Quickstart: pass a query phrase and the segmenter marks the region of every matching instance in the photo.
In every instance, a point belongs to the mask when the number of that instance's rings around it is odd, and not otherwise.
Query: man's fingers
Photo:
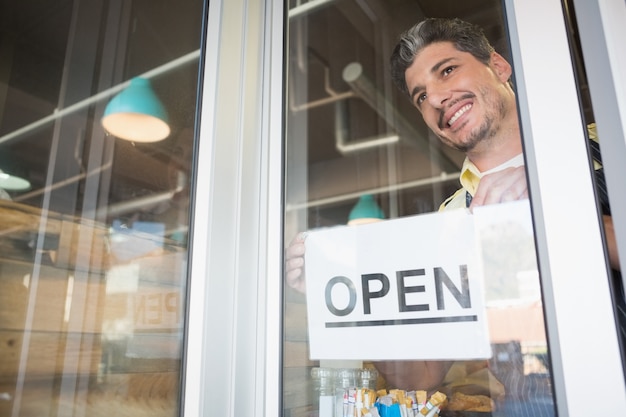
[[[304,273],[303,269],[304,265],[304,244],[297,244],[290,246],[287,250],[285,266],[286,279],[288,284],[293,287],[296,286],[298,280],[302,277]]]
[[[528,197],[528,192],[524,167],[510,168],[490,174],[484,176],[481,180],[479,186],[470,206],[470,210],[474,207],[505,202],[520,200]]]
[[[289,271],[299,268],[302,268],[304,265],[304,258],[302,257],[298,257],[294,258],[288,259],[286,263],[287,269]]]
[[[300,268],[296,268],[294,269],[289,270],[286,274],[286,279],[289,285],[292,286],[297,283],[300,278],[302,274],[302,269]]]
[[[302,293],[306,292],[306,285],[304,277],[304,266],[305,262],[304,258],[305,250],[305,246],[304,242],[306,238],[306,233],[304,232],[295,236],[285,251],[285,280],[290,287]]]
[[[306,282],[304,278],[304,274],[303,269],[299,268],[286,272],[286,281],[288,286],[299,292],[304,294],[306,291]]]
[[[304,256],[305,250],[305,246],[303,242],[297,242],[299,243],[294,243],[289,246],[286,251],[286,255],[287,259]]]

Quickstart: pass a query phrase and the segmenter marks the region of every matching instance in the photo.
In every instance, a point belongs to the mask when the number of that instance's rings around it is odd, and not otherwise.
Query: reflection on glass
[[[68,0],[34,5],[28,2],[14,2],[2,10],[0,53],[0,243],[0,416],[74,415],[79,416],[120,415],[175,416],[179,414],[182,345],[185,320],[190,183],[194,140],[202,2],[193,0],[160,0],[147,2],[99,1],[86,3]],[[124,140],[105,131],[100,122],[108,102],[136,76],[146,77],[169,115],[170,134],[161,141],[146,143],[141,123],[134,141]]]
[[[460,411],[506,416],[555,416],[546,334],[532,225],[526,200],[521,137],[518,126],[501,2],[485,1],[451,5],[426,1],[377,2],[340,0],[332,2],[290,2],[288,43],[285,230],[286,258],[283,407],[285,415],[353,416],[373,405],[373,398],[399,405],[404,402],[397,394],[410,398],[404,406],[419,408],[428,402],[441,408],[441,416]],[[420,63],[412,61],[399,71],[405,93],[395,87],[388,63],[400,34],[428,16],[459,18],[480,26],[498,55],[488,53],[484,62],[446,42],[419,51]],[[487,205],[465,214],[470,203],[481,205],[475,187],[486,171],[505,171],[524,185],[512,203]],[[356,226],[347,225],[362,196],[370,196],[383,212],[375,222]],[[474,122],[482,142],[477,147],[447,146],[464,141]],[[477,322],[470,334],[446,329],[466,329],[462,322]],[[505,149],[499,160],[485,160],[495,148]],[[445,83],[464,79],[470,83],[446,87]],[[374,310],[384,305],[384,315],[376,316]],[[493,123],[482,124],[484,111]],[[419,112],[413,103],[422,97]],[[465,189],[458,191],[460,175]],[[363,373],[377,377],[362,379]],[[336,327],[345,333],[332,333]]]

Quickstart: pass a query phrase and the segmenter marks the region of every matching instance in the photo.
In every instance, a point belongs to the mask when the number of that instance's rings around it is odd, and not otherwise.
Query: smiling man
[[[442,203],[440,210],[478,206],[528,198],[521,134],[519,126],[516,99],[510,80],[512,73],[511,65],[492,47],[479,27],[458,19],[425,19],[402,34],[391,56],[391,71],[393,81],[407,96],[420,113],[430,130],[446,145],[463,152],[466,156],[460,178],[462,188]],[[493,399],[502,398],[504,388],[491,374],[485,361],[455,362],[389,361],[375,363],[386,381],[395,386],[424,386],[428,389],[458,380],[467,381],[469,393],[486,394]],[[549,404],[533,411],[533,415],[553,415],[553,410]]]
[[[470,207],[527,198],[527,189],[523,164],[522,148],[515,96],[509,80],[512,73],[511,65],[494,50],[478,27],[458,19],[426,19],[405,32],[401,37],[391,57],[391,71],[394,82],[411,100],[422,116],[427,125],[444,144],[464,152],[467,157],[462,170],[461,181],[463,188],[443,203],[442,208]]]
[[[426,19],[411,28],[402,35],[391,56],[391,69],[393,81],[418,110],[427,125],[444,144],[463,152],[466,156],[460,178],[461,188],[442,203],[440,210],[478,206],[524,199],[528,197],[521,136],[515,94],[510,81],[512,66],[490,44],[479,27],[458,19]],[[395,387],[413,387],[431,391],[459,384],[469,393],[487,395],[494,399],[503,398],[503,385],[494,378],[484,361],[453,362],[433,361],[385,361],[374,363],[388,384]],[[292,287],[304,293],[304,236],[299,233],[286,250],[286,282]],[[540,398],[533,391],[524,405],[526,409],[506,415],[554,416],[554,410],[550,397]],[[618,267],[610,217],[607,213],[604,218],[610,257],[614,269]],[[537,387],[526,387],[531,390]]]

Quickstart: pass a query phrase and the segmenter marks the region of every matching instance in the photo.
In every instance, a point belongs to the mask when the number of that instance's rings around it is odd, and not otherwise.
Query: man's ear
[[[512,68],[506,59],[496,52],[492,52],[490,60],[490,65],[494,72],[502,82],[507,82],[510,78],[512,74]]]

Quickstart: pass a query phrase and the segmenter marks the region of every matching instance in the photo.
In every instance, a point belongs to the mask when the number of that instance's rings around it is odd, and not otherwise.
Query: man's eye
[[[442,72],[443,75],[446,76],[450,74],[456,67],[454,66],[449,66],[451,67],[446,67]]]
[[[424,93],[417,95],[416,103],[417,105],[421,105],[426,99],[426,94]]]

